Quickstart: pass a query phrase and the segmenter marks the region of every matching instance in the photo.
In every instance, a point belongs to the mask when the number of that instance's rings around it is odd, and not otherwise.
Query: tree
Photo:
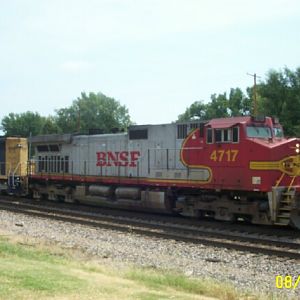
[[[300,137],[300,118],[299,120],[300,112],[300,68],[297,68],[294,72],[287,68],[282,71],[270,70],[264,83],[263,81],[258,87],[258,92],[261,98],[259,104],[263,113],[266,115],[274,116],[278,117],[285,130],[286,134],[292,136],[296,135]]]
[[[227,117],[229,116],[228,109],[228,100],[226,96],[226,93],[217,95],[215,94],[211,95],[211,102],[209,103],[208,104],[206,108],[206,119],[218,118]]]
[[[257,97],[258,114],[262,115],[278,117],[281,124],[283,125],[286,135],[291,136],[300,136],[300,66],[294,71],[286,68],[282,71],[269,70],[265,81],[260,82],[257,86]],[[211,101],[206,104],[202,102],[194,102],[191,106],[186,109],[185,113],[178,116],[178,120],[183,121],[189,120],[196,118],[207,120],[215,118],[227,117],[245,115],[250,115],[253,111],[253,105],[254,91],[253,87],[247,87],[247,95],[244,95],[240,88],[231,89],[228,98],[226,93],[218,95],[214,93],[211,97]]]
[[[3,118],[1,124],[6,136],[15,136],[15,135],[23,137],[28,137],[30,134],[35,135],[41,134],[46,122],[46,118],[41,116],[36,112],[35,113],[28,111],[20,114],[11,113]]]
[[[249,115],[251,110],[251,97],[246,97],[240,88],[231,88],[229,95],[228,104],[228,106],[230,110],[230,116],[234,116]]]
[[[204,120],[206,115],[206,105],[201,101],[197,101],[193,103],[192,103],[190,107],[188,107],[184,113],[178,116],[178,121],[185,121],[197,119],[202,120]]]
[[[58,133],[62,133],[62,131],[60,127],[58,125],[55,118],[53,116],[49,116],[49,117],[44,118],[44,123],[41,129],[41,134],[49,134]]]
[[[205,120],[209,120],[213,118],[231,117],[234,116],[249,115],[251,110],[251,97],[247,97],[240,88],[230,88],[229,98],[226,93],[220,94],[215,94],[211,95],[211,101],[205,105],[202,101],[197,101],[193,103],[188,107],[184,113],[178,116],[178,121],[186,121],[196,119]]]
[[[120,102],[101,93],[96,94],[90,92],[88,96],[86,93],[81,93],[81,97],[74,100],[71,106],[67,108],[63,108],[56,111],[56,121],[57,125],[64,133],[71,132],[86,132],[90,129],[100,129],[105,133],[112,132],[113,128],[126,129],[131,123],[130,116],[129,116],[127,107],[121,105]]]

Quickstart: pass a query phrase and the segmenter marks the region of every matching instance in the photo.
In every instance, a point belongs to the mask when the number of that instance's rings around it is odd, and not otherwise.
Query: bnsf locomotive
[[[186,216],[197,217],[209,216],[219,220],[232,221],[238,219],[243,219],[256,224],[265,224],[292,225],[300,229],[300,139],[284,137],[282,127],[275,118],[245,116],[210,120],[206,122],[198,121],[160,125],[151,125],[131,126],[126,133],[79,135],[70,134],[37,136],[30,139],[29,145],[35,150],[34,165],[28,172],[28,190],[35,199],[46,198],[50,200],[70,202],[77,202],[130,209],[173,213],[176,212]]]

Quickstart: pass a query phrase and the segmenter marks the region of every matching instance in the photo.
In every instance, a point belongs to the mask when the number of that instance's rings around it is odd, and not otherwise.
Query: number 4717
[[[211,153],[210,158],[212,160],[216,162],[220,162],[224,161],[229,162],[235,162],[238,154],[239,150],[234,150],[230,149],[228,150],[215,150]]]

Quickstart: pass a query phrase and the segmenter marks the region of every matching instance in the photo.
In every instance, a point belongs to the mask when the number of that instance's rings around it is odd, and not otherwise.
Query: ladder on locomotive
[[[290,221],[292,207],[292,203],[295,195],[295,190],[290,188],[286,189],[288,190],[282,192],[278,205],[277,210],[276,219],[275,224],[280,225],[288,225]]]

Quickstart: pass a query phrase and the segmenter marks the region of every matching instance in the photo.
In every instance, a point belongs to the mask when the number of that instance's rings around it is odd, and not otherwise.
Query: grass
[[[256,296],[243,295],[227,285],[217,283],[210,280],[191,279],[177,273],[145,268],[129,268],[118,269],[112,266],[102,265],[97,262],[79,260],[73,253],[69,253],[62,249],[51,249],[39,246],[25,245],[19,241],[0,237],[0,299],[34,299],[138,299],[145,300],[168,299],[212,299],[207,298],[232,300],[239,299],[261,299]]]
[[[207,279],[203,280],[197,279],[192,279],[185,276],[181,274],[177,274],[173,272],[169,272],[150,269],[147,270],[143,269],[134,269],[126,273],[126,278],[139,282],[144,285],[150,288],[158,289],[162,287],[167,287],[176,289],[176,290],[198,295],[204,295],[218,298],[219,299],[236,299],[237,293],[233,288],[223,284],[217,283]]]
[[[64,267],[66,262],[63,258],[40,250],[32,249],[28,247],[16,244],[6,241],[2,238],[0,242],[0,299],[27,299],[28,294],[32,295],[31,299],[39,298],[42,296],[49,296],[54,294],[67,293],[73,292],[77,289],[81,289],[84,285],[84,280],[81,279],[69,273],[67,268]]]

